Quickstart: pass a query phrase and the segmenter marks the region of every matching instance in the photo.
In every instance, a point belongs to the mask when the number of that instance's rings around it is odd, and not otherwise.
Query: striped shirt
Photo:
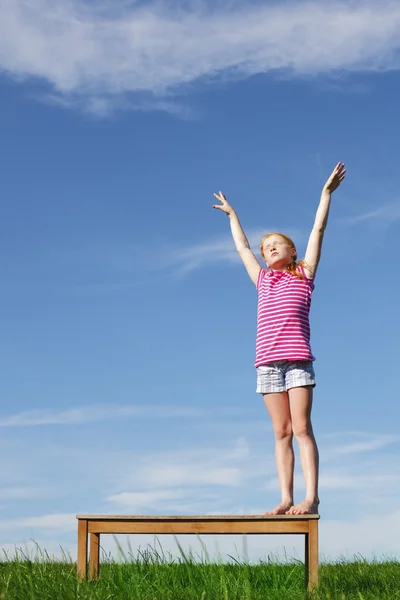
[[[315,360],[310,348],[310,335],[309,314],[314,283],[312,279],[307,279],[303,267],[298,267],[306,279],[301,279],[289,272],[270,269],[268,270],[261,269],[257,280],[258,300],[258,311],[255,367],[282,360],[302,360],[306,361]]]

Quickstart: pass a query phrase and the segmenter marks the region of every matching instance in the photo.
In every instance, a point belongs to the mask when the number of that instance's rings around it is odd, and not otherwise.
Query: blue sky
[[[255,251],[264,232],[280,230],[292,236],[303,255],[324,182],[339,159],[347,164],[346,181],[334,195],[312,306],[312,341],[317,379],[313,420],[321,457],[321,554],[333,558],[343,555],[399,555],[400,460],[398,365],[400,327],[398,318],[400,203],[398,187],[400,125],[398,120],[400,6],[395,2],[376,3],[256,2],[115,2],[111,11],[108,3],[6,0],[0,8],[1,251],[2,309],[0,447],[1,451],[0,546],[11,553],[17,547],[35,548],[31,538],[56,556],[61,546],[75,558],[76,513],[145,514],[254,514],[273,507],[279,499],[272,429],[261,397],[255,394],[256,291],[235,253],[226,216],[212,209],[214,191],[223,190],[238,214]],[[256,559],[274,551],[302,556],[300,539],[249,537],[248,557]],[[211,555],[216,542],[222,555],[241,553],[241,537],[206,539]],[[296,467],[296,500],[304,493],[301,471]],[[174,539],[160,537],[163,548],[178,555]],[[133,548],[153,541],[150,535],[130,539]],[[104,535],[103,547],[114,552],[116,543]],[[197,548],[197,541],[184,536],[182,545]]]

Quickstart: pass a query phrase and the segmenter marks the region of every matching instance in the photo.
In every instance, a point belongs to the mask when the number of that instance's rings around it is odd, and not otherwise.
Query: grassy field
[[[361,559],[319,565],[320,586],[310,597],[304,592],[304,565],[298,562],[282,564],[269,562],[249,565],[234,559],[228,564],[199,561],[182,554],[182,558],[171,561],[153,550],[140,551],[135,558],[131,555],[118,562],[102,557],[100,577],[98,581],[80,581],[76,575],[76,564],[70,559],[55,562],[40,550],[35,558],[29,558],[20,551],[11,558],[5,554],[0,562],[0,600],[217,600],[295,600],[309,597],[317,600],[400,600],[400,561],[368,561]]]

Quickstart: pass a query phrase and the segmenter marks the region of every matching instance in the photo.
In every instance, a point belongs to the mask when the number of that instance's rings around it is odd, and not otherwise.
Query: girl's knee
[[[274,429],[275,440],[279,441],[287,439],[291,439],[293,436],[293,431],[291,422],[287,423],[282,426],[276,427]]]
[[[313,438],[313,431],[312,427],[311,422],[304,422],[293,427],[293,433],[297,440],[299,438],[303,439],[307,437]]]

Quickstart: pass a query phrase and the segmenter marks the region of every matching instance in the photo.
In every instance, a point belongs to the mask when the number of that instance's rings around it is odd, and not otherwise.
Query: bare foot
[[[292,502],[281,502],[280,504],[273,509],[269,511],[264,512],[265,515],[279,515],[287,513],[287,512],[292,506]]]
[[[290,509],[286,511],[286,514],[298,515],[307,514],[318,514],[319,500],[315,500],[309,501],[306,499],[300,503],[290,507]]]

